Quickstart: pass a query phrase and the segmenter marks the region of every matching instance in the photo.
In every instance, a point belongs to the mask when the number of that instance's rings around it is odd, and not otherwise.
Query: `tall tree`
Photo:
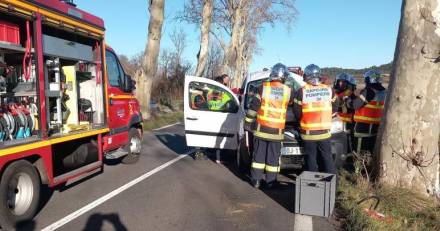
[[[200,31],[201,29],[200,43],[200,47],[197,57],[198,55],[198,62],[195,74],[197,76],[202,76],[204,73],[208,59],[209,37],[210,28],[212,19],[213,7],[213,0],[204,0],[203,2],[202,21]]]
[[[420,192],[438,195],[439,177],[439,151],[438,147],[440,114],[440,79],[438,75],[440,71],[440,28],[440,0],[426,0],[420,1],[404,0],[402,6],[399,33],[396,47],[394,65],[384,113],[384,118],[377,141],[378,163],[379,176],[381,181],[388,184],[415,189]]]
[[[229,36],[229,44],[226,48],[225,53],[224,72],[231,74],[234,80],[232,86],[238,86],[241,82],[243,77],[247,71],[257,47],[257,37],[264,25],[270,25],[274,26],[277,23],[285,23],[289,29],[298,12],[294,6],[295,0],[280,0],[276,1],[268,0],[261,0],[257,1],[247,0],[217,0],[214,11],[214,22],[219,28],[223,28],[225,33]]]
[[[224,53],[223,52],[222,48],[218,42],[214,41],[210,43],[208,58],[208,59],[206,67],[206,75],[209,77],[213,77],[218,76],[222,74],[221,66],[223,62]]]
[[[213,0],[212,23],[210,32],[223,49],[223,61],[222,65],[223,73],[228,73],[234,79],[233,86],[238,86],[242,79],[244,74],[248,72],[249,65],[251,64],[253,55],[257,50],[257,36],[265,24],[274,25],[281,22],[290,27],[297,14],[296,8],[294,6],[295,0],[279,0],[275,1],[271,0]],[[201,16],[203,0],[188,0],[185,5],[185,9],[179,18],[184,21],[199,25],[201,25],[202,18]]]
[[[151,96],[152,81],[156,74],[157,70],[158,63],[158,59],[160,47],[162,28],[164,17],[164,0],[149,0],[149,10],[150,16],[148,30],[148,40],[146,46],[142,63],[142,67],[139,73],[140,88],[136,91],[141,94],[141,110],[145,119],[151,116],[150,106]]]

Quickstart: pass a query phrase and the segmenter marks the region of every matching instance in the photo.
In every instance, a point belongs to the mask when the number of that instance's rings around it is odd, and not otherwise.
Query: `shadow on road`
[[[179,155],[187,152],[191,149],[190,148],[186,146],[186,142],[185,137],[184,135],[167,133],[162,133],[164,134],[155,134],[158,140],[168,148]]]
[[[280,185],[276,188],[272,189],[265,189],[264,184],[262,185],[261,190],[263,192],[274,201],[283,207],[290,212],[294,213],[295,186],[294,182],[296,172],[288,171],[282,171],[278,177]],[[235,151],[223,151],[221,156],[224,166],[232,173],[237,177],[248,184],[250,184],[250,172],[241,170],[237,167]],[[215,163],[215,150],[211,150],[207,156]]]
[[[265,189],[263,186],[262,190],[266,195],[290,212],[294,214],[294,210],[295,206],[294,204],[295,196],[295,184],[292,182],[281,180],[279,180],[279,186],[273,189]]]
[[[36,225],[35,221],[32,220],[32,221],[21,222],[17,224],[16,229],[17,230],[23,230],[32,231],[36,230]]]
[[[121,231],[126,231],[128,230],[124,224],[122,222],[118,214],[112,213],[108,214],[104,214],[96,213],[92,215],[91,215],[88,220],[85,227],[84,227],[83,231],[108,230],[103,228],[104,222],[111,224],[113,226],[114,230]]]

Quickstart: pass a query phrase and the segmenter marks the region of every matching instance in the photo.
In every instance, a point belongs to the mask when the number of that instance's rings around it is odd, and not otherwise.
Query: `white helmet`
[[[287,68],[284,64],[280,63],[277,63],[272,67],[269,80],[272,81],[277,80],[282,81],[289,76],[289,72]]]
[[[365,71],[364,77],[363,75],[366,84],[381,83],[382,81],[382,76],[381,78],[382,73],[378,70],[374,69],[370,70],[369,69],[366,73]]]
[[[304,76],[304,81],[308,83],[313,85],[317,85],[321,83],[321,71],[320,67],[314,64],[310,64],[304,69],[304,73],[303,78]]]
[[[352,75],[344,72],[337,74],[335,82],[336,85],[338,81],[338,80],[342,80],[348,82],[346,83],[353,85],[351,86],[355,86],[357,85],[356,80]]]

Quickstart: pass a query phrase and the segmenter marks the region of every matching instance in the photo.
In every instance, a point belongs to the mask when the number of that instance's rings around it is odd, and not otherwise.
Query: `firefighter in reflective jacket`
[[[336,170],[334,162],[332,158],[331,149],[331,131],[332,114],[333,110],[332,105],[332,91],[331,87],[321,83],[321,70],[317,65],[311,64],[304,69],[304,80],[307,84],[295,93],[293,109],[295,117],[300,121],[300,131],[301,137],[304,142],[304,147],[306,156],[306,164],[308,171],[318,172],[319,170],[317,160],[319,154],[321,158],[323,170],[328,173],[336,174]]]
[[[354,134],[356,146],[356,150],[358,153],[363,150],[373,153],[376,138],[383,111],[386,94],[386,90],[382,85],[382,81],[381,72],[377,70],[369,70],[364,74],[364,78],[366,86],[365,89],[361,90],[357,95],[358,96],[353,103],[355,111],[354,118],[355,125],[354,126]]]
[[[339,119],[343,122],[344,131],[347,135],[347,139],[349,144],[347,152],[349,153],[353,150],[352,145],[352,141],[354,140],[353,133],[353,127],[354,125],[353,120],[354,112],[353,101],[357,98],[354,94],[356,87],[356,81],[353,76],[347,73],[339,73],[336,77],[336,79],[334,83],[333,88],[335,94],[333,99],[335,106],[337,109],[337,115]]]
[[[253,158],[251,168],[251,183],[255,188],[259,188],[264,172],[266,173],[266,184],[269,189],[277,185],[277,175],[280,169],[279,165],[279,161],[281,146],[281,142],[284,138],[284,133],[287,109],[288,105],[291,101],[291,90],[288,86],[284,84],[284,80],[288,77],[289,74],[286,66],[280,63],[273,66],[268,82],[264,82],[260,91],[250,102],[249,110],[247,111],[245,121],[245,130],[252,131],[254,136],[253,145]]]

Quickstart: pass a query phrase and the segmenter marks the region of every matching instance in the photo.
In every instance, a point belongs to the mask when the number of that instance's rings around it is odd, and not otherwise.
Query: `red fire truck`
[[[52,187],[101,171],[104,159],[112,159],[121,158],[124,163],[135,163],[141,151],[142,133],[142,118],[139,108],[139,103],[133,95],[134,83],[130,76],[126,75],[114,51],[105,44],[105,32],[103,20],[77,8],[71,1],[47,0],[0,0],[0,205],[0,225],[5,229],[11,229],[19,222],[31,219],[37,212],[41,185]]]

